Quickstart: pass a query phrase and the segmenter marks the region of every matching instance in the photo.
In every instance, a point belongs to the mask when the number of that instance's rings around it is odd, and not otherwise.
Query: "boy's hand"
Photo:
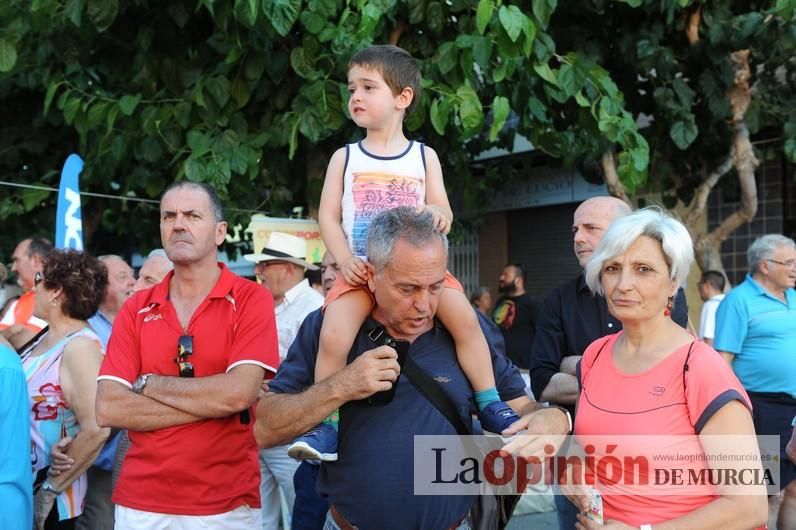
[[[429,211],[433,217],[436,230],[446,235],[450,232],[451,224],[450,219],[443,213],[442,209],[432,204],[427,204],[419,209],[419,211]]]
[[[347,283],[351,285],[364,285],[367,281],[367,270],[364,261],[356,256],[352,256],[343,263],[341,269],[342,273]]]

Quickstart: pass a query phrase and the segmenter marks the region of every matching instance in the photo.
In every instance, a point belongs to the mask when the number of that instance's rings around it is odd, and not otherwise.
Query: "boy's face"
[[[408,87],[396,96],[387,84],[379,71],[354,64],[349,70],[348,75],[349,100],[348,109],[353,120],[359,127],[372,129],[386,126],[393,117],[403,118],[403,112],[412,101],[412,90]]]

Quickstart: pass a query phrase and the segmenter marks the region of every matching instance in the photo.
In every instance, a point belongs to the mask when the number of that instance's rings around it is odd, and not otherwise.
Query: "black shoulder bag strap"
[[[425,398],[440,411],[457,432],[461,436],[473,434],[472,424],[468,427],[458,413],[452,400],[432,378],[408,356],[403,365],[402,372]],[[504,530],[512,516],[514,509],[519,501],[520,495],[482,495],[478,496],[469,513],[470,520],[473,528],[484,530]]]
[[[457,411],[451,399],[433,379],[415,363],[411,357],[407,357],[404,364],[402,372],[425,398],[441,412],[442,414],[455,429],[459,435],[468,435],[472,434],[472,426],[468,427]]]
[[[22,346],[16,350],[18,355],[22,355],[26,350],[37,342],[48,330],[48,326],[44,326],[35,336],[28,341]]]

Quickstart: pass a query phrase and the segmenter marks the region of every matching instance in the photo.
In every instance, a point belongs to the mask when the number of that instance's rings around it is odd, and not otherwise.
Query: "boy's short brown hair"
[[[404,49],[391,45],[373,45],[358,52],[349,60],[348,69],[358,66],[378,71],[396,96],[405,88],[409,86],[413,91],[413,100],[406,109],[405,117],[409,115],[416,107],[420,99],[422,77],[419,66],[411,55]]]

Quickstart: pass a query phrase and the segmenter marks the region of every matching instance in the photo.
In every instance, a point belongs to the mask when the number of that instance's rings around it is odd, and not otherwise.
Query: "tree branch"
[[[622,200],[632,207],[633,203],[628,196],[626,188],[619,178],[616,167],[616,160],[613,152],[610,151],[603,154],[601,161],[601,165],[603,172],[605,182],[609,192],[613,196]]]
[[[686,30],[687,39],[690,45],[695,45],[699,40],[699,27],[701,20],[702,5],[698,5],[694,11],[689,15]]]
[[[756,214],[758,205],[755,172],[760,162],[756,157],[749,136],[749,131],[745,124],[744,117],[751,100],[749,57],[749,50],[741,50],[731,53],[730,59],[735,69],[735,79],[733,87],[728,91],[727,96],[732,108],[732,121],[735,131],[735,135],[729,157],[709,178],[713,178],[712,188],[721,176],[720,172],[726,168],[725,173],[729,171],[728,162],[735,168],[738,174],[741,196],[741,203],[738,209],[722,221],[719,226],[709,233],[697,239],[694,244],[697,260],[702,270],[712,269],[723,270],[719,252],[721,243],[740,226],[751,221]],[[707,181],[698,188],[697,193],[704,192],[703,188],[711,184]],[[694,223],[698,216],[691,210],[689,216]],[[694,206],[704,208],[704,204],[700,204],[695,197]]]
[[[396,25],[390,32],[388,42],[396,47],[399,41],[402,34],[407,28],[405,21],[400,18],[397,21]]]
[[[694,226],[705,210],[709,196],[711,192],[718,182],[733,166],[733,154],[731,152],[724,162],[718,167],[697,187],[693,198],[688,206],[688,211],[684,218],[684,223],[692,233],[695,233]]]

